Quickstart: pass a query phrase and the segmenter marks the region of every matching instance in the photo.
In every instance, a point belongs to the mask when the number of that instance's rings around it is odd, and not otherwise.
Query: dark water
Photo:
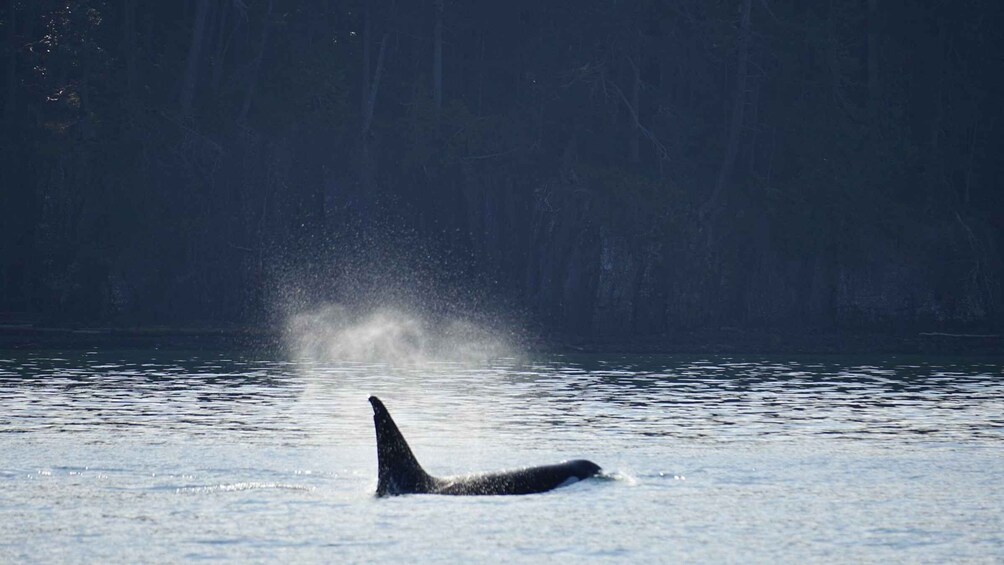
[[[322,364],[232,353],[78,351],[74,352],[0,352],[0,562],[166,562],[201,559],[331,562],[611,561],[688,562],[1004,562],[1004,366],[1001,359],[640,357],[636,356],[546,357],[465,365]],[[443,475],[588,457],[603,466],[611,477],[527,497],[375,497],[375,450],[367,394],[382,396],[427,471]]]

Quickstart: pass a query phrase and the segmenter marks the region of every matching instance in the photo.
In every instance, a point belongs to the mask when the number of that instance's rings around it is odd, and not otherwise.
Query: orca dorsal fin
[[[409,446],[382,402],[376,396],[370,396],[369,401],[373,407],[378,456],[378,484],[376,494],[378,496],[429,492],[433,480],[422,468],[414,456]]]

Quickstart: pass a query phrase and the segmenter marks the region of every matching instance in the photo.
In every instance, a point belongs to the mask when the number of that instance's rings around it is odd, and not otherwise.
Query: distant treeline
[[[820,2],[809,0],[3,0],[0,165],[0,320],[21,318],[58,324],[265,324],[283,304],[358,296],[385,283],[398,293],[450,294],[434,307],[470,309],[497,300],[564,334],[625,336],[711,328],[926,330],[1004,326],[1004,32],[1004,4],[997,0]]]

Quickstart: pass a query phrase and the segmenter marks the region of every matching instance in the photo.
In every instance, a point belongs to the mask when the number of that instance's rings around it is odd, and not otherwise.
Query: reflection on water
[[[660,356],[549,356],[528,360],[500,359],[476,365],[445,363],[399,366],[376,363],[322,363],[230,353],[212,355],[157,351],[121,352],[0,352],[0,552],[0,562],[116,562],[220,559],[239,561],[413,561],[418,556],[445,562],[561,560],[691,561],[991,561],[1004,555],[1004,490],[999,479],[1004,470],[1004,374],[1000,360],[918,360],[906,358],[748,358]],[[428,471],[443,475],[584,457],[600,463],[615,480],[588,481],[545,495],[514,498],[417,496],[374,501],[375,451],[368,394],[382,396]]]
[[[32,356],[24,360],[0,359],[0,407],[4,408],[0,422],[0,432],[100,430],[104,431],[125,428],[137,430],[178,430],[194,433],[231,430],[268,432],[288,428],[290,421],[277,407],[296,398],[297,388],[279,363],[262,364],[222,357],[214,360],[184,359],[159,362],[154,359],[131,360],[117,358],[113,360],[94,353],[61,357]]]
[[[372,393],[384,395],[432,420],[455,421],[459,412],[475,406],[475,417],[512,432],[540,426],[587,426],[597,434],[634,434],[727,441],[753,437],[776,439],[804,435],[866,439],[996,441],[1004,436],[1004,377],[1001,365],[993,362],[937,363],[890,360],[865,364],[842,359],[755,360],[660,357],[556,357],[544,362],[502,360],[476,367],[445,363],[399,367],[377,364],[322,364],[224,356],[209,359],[193,357],[156,359],[86,353],[73,356],[32,355],[0,359],[0,433],[127,429],[194,434],[226,434],[234,432],[267,440],[277,432],[291,437],[306,431],[353,434],[368,416],[365,397]]]
[[[793,435],[835,435],[861,439],[892,435],[906,441],[913,435],[952,440],[1001,439],[1004,428],[1004,414],[1001,410],[1004,387],[1000,364],[918,365],[892,362],[883,366],[811,361],[738,361],[716,358],[650,366],[600,361],[591,366],[559,367],[543,376],[542,388],[550,398],[567,406],[590,407],[589,418],[601,427],[630,433],[734,439],[750,436],[781,438]]]

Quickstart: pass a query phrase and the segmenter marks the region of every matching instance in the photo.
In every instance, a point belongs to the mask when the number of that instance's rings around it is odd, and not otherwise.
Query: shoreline
[[[232,347],[243,348],[275,348],[281,344],[281,334],[237,327],[173,327],[161,326],[139,327],[68,327],[0,324],[0,349],[26,350],[33,349],[66,348],[73,349],[109,347],[119,348],[212,349]]]
[[[632,340],[598,338],[566,341],[565,346],[575,351],[635,354],[750,354],[776,355],[793,354],[838,355],[845,354],[975,356],[1004,356],[1004,335],[987,333],[923,332],[903,333],[839,332],[814,333],[727,331],[703,331],[699,332],[640,337]]]
[[[627,338],[552,336],[530,341],[523,349],[531,352],[641,354],[745,354],[752,355],[805,354],[871,354],[1004,356],[1004,334],[977,332],[951,332],[935,331],[904,333],[846,332],[794,332],[721,330],[717,331],[704,330]],[[49,327],[26,324],[0,324],[0,349],[25,350],[29,349],[114,347],[119,348],[215,349],[228,348],[275,350],[282,347],[283,335],[281,331],[271,331],[242,327],[96,327],[90,328]]]

